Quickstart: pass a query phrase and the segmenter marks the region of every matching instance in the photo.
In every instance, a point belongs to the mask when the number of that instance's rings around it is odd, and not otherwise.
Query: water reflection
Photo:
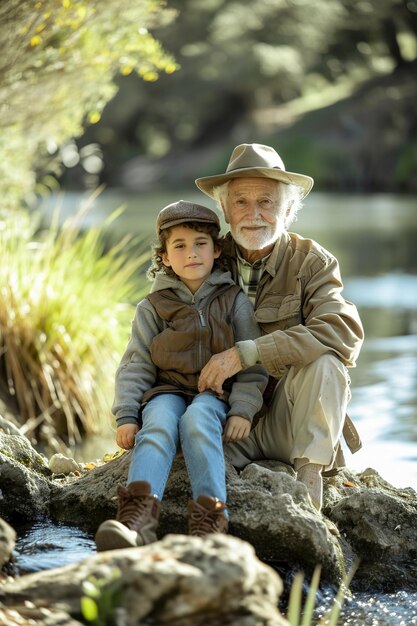
[[[351,371],[353,391],[350,411],[360,431],[364,444],[362,450],[348,458],[348,465],[357,471],[373,466],[386,480],[399,487],[411,486],[417,491],[417,335],[369,339],[365,344],[358,369]]]
[[[417,276],[398,272],[372,277],[353,277],[346,281],[345,290],[347,297],[358,305],[365,328],[366,338],[357,369],[351,371],[353,394],[350,411],[357,424],[364,442],[364,448],[349,459],[347,464],[354,469],[360,470],[373,466],[386,480],[399,487],[412,487],[417,490],[417,282]]]
[[[95,544],[93,539],[88,533],[77,527],[61,523],[56,523],[48,518],[41,518],[30,524],[19,528],[16,548],[18,569],[20,574],[35,572],[59,567],[80,561],[95,551]]]
[[[398,272],[363,278],[364,277],[352,277],[345,281],[345,291],[349,298],[356,302],[362,307],[370,308],[393,309],[395,314],[400,314],[404,311],[409,312],[410,317],[414,316],[417,320],[417,275],[406,274]]]

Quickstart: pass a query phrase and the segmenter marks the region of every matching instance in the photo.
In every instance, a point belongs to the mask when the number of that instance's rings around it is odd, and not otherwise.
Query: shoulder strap
[[[242,290],[240,286],[236,284],[230,285],[223,285],[218,289],[213,291],[208,300],[205,306],[207,306],[217,298],[223,295],[226,297],[229,307],[229,311],[231,311],[234,305],[234,303],[238,294]]]
[[[148,294],[146,297],[162,320],[167,321],[171,320],[172,312],[175,311],[178,303],[181,305],[186,306],[175,294],[171,289],[167,288]]]

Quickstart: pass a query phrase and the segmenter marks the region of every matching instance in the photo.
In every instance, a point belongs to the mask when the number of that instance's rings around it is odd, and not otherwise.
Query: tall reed
[[[43,441],[49,443],[60,440],[71,445],[86,435],[99,432],[110,414],[114,373],[127,340],[135,302],[148,290],[148,283],[140,269],[150,258],[149,245],[132,238],[125,238],[106,249],[107,236],[120,211],[114,212],[103,225],[82,230],[83,218],[90,207],[88,203],[60,226],[59,213],[55,212],[48,228],[40,231],[41,215],[22,212],[0,215],[0,372],[3,379],[2,394],[13,407],[24,433],[36,442]]]

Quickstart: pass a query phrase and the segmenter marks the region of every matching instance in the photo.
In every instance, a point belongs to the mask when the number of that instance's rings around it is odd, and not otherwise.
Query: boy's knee
[[[192,411],[194,412],[188,411],[182,417],[180,423],[180,430],[183,436],[187,436],[190,440],[194,438],[211,435],[214,435],[215,431],[221,428],[211,416],[207,416],[206,412]]]

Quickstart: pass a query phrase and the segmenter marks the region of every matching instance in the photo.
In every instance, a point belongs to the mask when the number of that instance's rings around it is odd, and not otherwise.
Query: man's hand
[[[238,416],[232,416],[227,419],[223,435],[223,439],[224,443],[235,442],[245,438],[250,434],[251,424],[248,420],[242,417]]]
[[[116,433],[116,442],[119,447],[126,450],[129,450],[133,448],[135,444],[135,436],[139,430],[139,426],[136,424],[132,424],[128,423],[118,427]]]
[[[220,396],[223,392],[222,386],[224,381],[232,376],[242,370],[242,366],[237,348],[233,347],[223,352],[213,355],[208,362],[203,368],[199,376],[198,389],[200,393],[207,390],[211,390]]]

